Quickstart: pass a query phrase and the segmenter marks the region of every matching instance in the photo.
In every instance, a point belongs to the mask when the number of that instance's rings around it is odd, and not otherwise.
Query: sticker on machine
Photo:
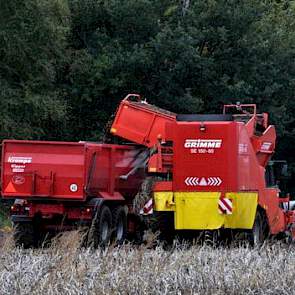
[[[186,139],[184,143],[184,148],[189,149],[191,154],[214,154],[215,152],[215,150],[220,149],[222,146],[222,139]]]
[[[143,215],[149,215],[153,214],[153,200],[152,198],[150,199],[145,203],[144,207],[140,210],[140,214]]]
[[[218,210],[220,214],[222,214],[231,215],[233,211],[233,203],[232,199],[221,197],[218,202]]]
[[[14,175],[12,178],[12,182],[17,185],[20,185],[25,183],[25,177],[24,177],[21,175]]]
[[[77,192],[78,190],[78,185],[74,183],[70,185],[70,191],[73,192]]]
[[[11,164],[11,166],[12,172],[16,173],[20,173],[24,172],[24,171],[26,167],[26,165]]]
[[[9,162],[7,163],[25,164],[29,163],[28,164],[32,163],[32,157],[15,156],[14,156],[9,156],[7,161]]]
[[[213,177],[187,177],[184,182],[188,186],[220,186],[222,183],[222,179],[219,177],[215,177],[215,176]]]

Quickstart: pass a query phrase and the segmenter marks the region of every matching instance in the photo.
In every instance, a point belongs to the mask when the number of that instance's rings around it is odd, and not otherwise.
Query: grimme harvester
[[[295,211],[291,210],[289,197],[281,196],[278,181],[274,176],[274,165],[266,167],[275,150],[276,134],[274,126],[268,124],[268,117],[266,113],[258,114],[254,104],[225,105],[221,115],[176,115],[154,107],[148,104],[137,95],[131,95],[121,102],[110,132],[131,141],[150,148],[151,154],[148,164],[148,172],[157,176],[153,188],[153,206],[159,220],[158,224],[162,237],[166,240],[172,239],[174,234],[185,231],[198,230],[202,231],[212,239],[220,238],[220,233],[231,236],[243,232],[252,244],[260,244],[269,234],[274,235],[287,232],[291,237],[295,237],[294,225]],[[286,165],[281,171],[286,172]]]
[[[218,239],[224,234],[245,233],[252,244],[260,244],[268,234],[275,235],[286,232],[290,237],[295,237],[294,223],[295,219],[295,212],[291,210],[289,198],[281,196],[272,168],[267,165],[274,152],[276,136],[275,128],[268,124],[268,114],[257,114],[255,105],[226,105],[222,115],[177,115],[149,104],[136,94],[130,94],[120,104],[110,132],[132,143],[118,145],[81,142],[76,143],[4,140],[2,151],[2,197],[16,199],[11,209],[12,221],[16,225],[15,238],[17,244],[26,246],[37,245],[49,231],[70,229],[80,225],[88,227],[88,242],[95,246],[108,244],[111,239],[121,244],[127,236],[142,240],[142,218],[134,208],[134,203],[145,179],[152,176],[153,184],[151,193],[142,209],[143,214],[152,213],[158,220],[157,225],[161,233],[160,238],[170,242],[176,234],[187,232],[193,233],[204,232],[213,239]]]

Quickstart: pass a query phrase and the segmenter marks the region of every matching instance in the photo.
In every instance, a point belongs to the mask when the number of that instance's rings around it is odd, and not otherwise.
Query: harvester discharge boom
[[[115,135],[150,148],[150,158],[148,164],[148,174],[156,176],[153,188],[153,196],[154,211],[159,219],[160,230],[164,239],[171,239],[175,233],[187,231],[202,231],[214,237],[224,234],[244,233],[253,245],[260,243],[270,234],[275,235],[282,233],[287,233],[294,238],[295,233],[293,229],[295,213],[289,209],[289,198],[281,196],[277,182],[266,174],[266,167],[275,150],[276,138],[275,127],[268,124],[268,117],[266,113],[258,114],[254,104],[247,104],[225,105],[222,115],[177,115],[157,108],[140,99],[139,95],[129,95],[122,101],[115,118],[111,131]],[[132,101],[132,97],[136,97],[136,101]]]

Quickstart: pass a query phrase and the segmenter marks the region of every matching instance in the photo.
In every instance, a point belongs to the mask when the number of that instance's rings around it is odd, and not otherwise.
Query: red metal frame
[[[255,104],[230,104],[224,106],[223,114],[228,114],[233,108],[242,114],[233,114],[234,121],[198,122],[177,122],[175,116],[166,116],[164,111],[153,110],[152,106],[145,103],[139,106],[128,101],[129,95],[121,103],[112,127],[115,131],[114,134],[146,146],[156,151],[149,160],[149,172],[167,174],[172,171],[173,177],[172,181],[157,182],[154,187],[155,191],[167,190],[178,191],[205,191],[238,192],[242,191],[259,192],[259,206],[265,210],[268,218],[271,233],[275,234],[285,230],[295,220],[293,211],[284,212],[280,205],[279,188],[267,188],[265,181],[265,168],[275,149],[276,134],[274,126],[268,125],[268,117],[267,113],[257,114],[257,108]],[[196,147],[198,140],[213,146],[213,148],[185,148],[184,144],[188,138]],[[161,142],[172,141],[171,153],[165,154],[165,146]],[[160,117],[162,121],[162,126],[155,125],[155,116]],[[215,148],[213,144],[216,140],[221,143],[220,147]],[[195,184],[202,179],[202,185]],[[191,180],[195,185],[190,185]],[[139,133],[138,127],[142,128]],[[196,178],[187,179],[191,176]],[[135,95],[140,100],[140,96]]]
[[[237,116],[241,116],[246,115],[256,116],[257,114],[257,108],[256,104],[227,104],[223,106],[223,114],[227,114],[227,110],[234,109],[242,112],[242,114],[237,114]],[[253,108],[253,112],[251,113],[248,112],[244,110],[242,110],[246,108]]]

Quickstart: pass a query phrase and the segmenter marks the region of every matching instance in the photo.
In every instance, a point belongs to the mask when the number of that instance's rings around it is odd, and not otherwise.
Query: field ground
[[[127,245],[117,248],[111,246],[103,251],[99,250],[81,249],[79,246],[80,234],[75,232],[66,234],[56,240],[50,248],[35,250],[26,250],[14,248],[10,235],[6,235],[4,242],[0,250],[0,294],[294,294],[295,286],[295,264],[294,247],[280,244],[266,244],[260,249],[251,249],[246,247],[220,248],[215,249],[203,246],[193,246],[187,249],[181,248],[171,251],[165,251],[160,247],[150,250],[146,246],[134,247]]]

